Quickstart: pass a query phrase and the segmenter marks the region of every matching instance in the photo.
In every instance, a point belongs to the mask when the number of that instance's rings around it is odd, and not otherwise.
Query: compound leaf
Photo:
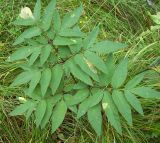
[[[46,68],[42,73],[40,83],[42,96],[44,96],[47,91],[48,88],[51,80],[51,72],[50,68]]]
[[[116,130],[119,134],[122,134],[122,129],[119,116],[117,109],[114,103],[112,98],[111,97],[110,93],[107,91],[105,91],[104,94],[102,102],[103,111],[104,110],[109,122],[111,123],[111,124]]]
[[[128,68],[127,70],[128,61],[129,60],[126,59],[122,60],[116,68],[113,75],[111,83],[114,88],[119,88],[124,82],[126,80],[127,74]]]
[[[88,120],[92,127],[94,129],[98,136],[100,136],[102,132],[102,119],[101,110],[101,106],[97,105],[89,109],[87,113],[88,117]]]
[[[126,100],[124,95],[121,91],[115,90],[114,90],[112,94],[112,96],[113,100],[116,105],[118,109],[118,110],[121,114],[126,120],[128,123],[128,124],[132,125],[132,120],[131,109]]]
[[[56,130],[62,123],[64,119],[65,115],[67,111],[67,106],[63,100],[62,100],[58,103],[57,104],[53,110],[52,117],[52,133],[56,131]]]

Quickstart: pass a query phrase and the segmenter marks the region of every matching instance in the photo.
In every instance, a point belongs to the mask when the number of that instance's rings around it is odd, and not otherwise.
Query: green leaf
[[[136,97],[135,95],[130,92],[126,90],[125,91],[125,96],[127,100],[130,104],[136,111],[142,115],[144,115],[143,112],[143,110],[140,102]]]
[[[63,95],[64,99],[65,102],[68,108],[70,105],[71,107],[70,102],[73,98],[74,97],[70,94],[65,94]]]
[[[21,104],[14,109],[9,115],[11,116],[15,116],[24,114],[30,107],[31,106],[34,104],[33,101],[29,100],[27,101],[23,104]]]
[[[90,108],[96,105],[102,100],[103,96],[103,91],[99,90],[96,91],[96,92],[93,90],[91,90],[95,92],[92,96],[91,94],[87,99],[85,96],[85,101],[83,98],[83,102],[79,105],[78,113],[77,114],[77,118],[79,118],[85,114],[88,110]],[[81,95],[83,94],[79,94],[79,98],[80,100],[80,95],[83,96]]]
[[[124,118],[125,118],[129,125],[132,125],[132,118],[131,109],[126,100],[124,95],[121,91],[115,90],[114,90],[112,94],[112,99],[113,97],[114,102],[116,105],[118,109],[118,110]]]
[[[55,96],[54,96],[50,98],[49,97],[46,101],[46,106],[47,104],[46,109],[46,111],[44,116],[40,125],[42,129],[45,128],[46,125],[49,121],[52,114],[53,106],[55,106],[55,105],[61,98],[61,96],[57,95]]]
[[[50,28],[53,16],[55,9],[56,4],[56,0],[51,0],[47,7],[45,9],[42,21],[42,27],[44,31],[46,31]]]
[[[61,58],[69,58],[71,55],[70,49],[67,47],[58,47],[58,53]]]
[[[75,45],[69,45],[70,50],[72,53],[73,54],[80,52],[80,50],[81,50],[83,45],[81,44],[83,43],[79,43]]]
[[[50,83],[51,79],[51,72],[50,68],[46,68],[42,73],[40,83],[42,96],[44,96],[46,93]]]
[[[34,63],[37,59],[39,56],[41,52],[41,48],[43,47],[40,46],[38,47],[36,47],[29,60],[29,64],[30,66],[34,64]]]
[[[65,94],[64,97],[65,102],[67,106],[69,109],[70,110],[76,114],[77,114],[77,110],[78,112],[76,105],[70,106],[70,101],[72,100],[73,96],[69,94]]]
[[[77,114],[78,110],[75,104],[74,106],[70,106],[68,107],[70,111],[71,111],[76,114]]]
[[[24,31],[16,40],[13,44],[13,45],[17,45],[20,44],[26,40],[24,39],[29,39],[33,37],[38,36],[41,34],[41,29],[37,27],[34,27],[30,28]]]
[[[144,73],[143,73],[136,75],[134,78],[129,81],[128,82],[125,86],[126,89],[130,89],[135,87],[142,81],[144,77]]]
[[[64,92],[69,92],[73,90],[73,88],[74,84],[70,83],[72,84],[68,84],[63,88]]]
[[[62,20],[62,29],[69,28],[75,25],[78,21],[82,13],[83,9],[82,4],[81,6],[73,11],[66,14]]]
[[[55,10],[54,14],[53,15],[53,26],[56,33],[58,34],[59,31],[61,27],[61,20],[60,15],[58,11],[59,10]]]
[[[32,18],[25,19],[19,18],[17,19],[13,22],[14,25],[23,26],[30,26],[35,24],[35,20]]]
[[[53,111],[52,116],[52,132],[53,134],[62,123],[64,119],[65,115],[67,111],[67,107],[64,101],[62,100],[58,103],[57,104]]]
[[[99,83],[100,86],[108,86],[108,85],[111,81],[110,80],[110,76],[108,74],[102,73],[99,75],[100,82]]]
[[[34,50],[34,47],[22,47],[16,51],[9,56],[7,60],[9,62],[13,62],[19,60],[25,59],[30,55],[31,55]]]
[[[88,120],[92,127],[94,129],[98,136],[100,136],[102,132],[102,119],[101,110],[101,106],[97,105],[89,109],[87,113],[89,114],[87,114],[88,116]]]
[[[107,73],[101,73],[99,76],[100,82],[98,83],[102,86],[108,86],[108,84],[112,82],[111,81],[115,68],[115,65],[113,57],[113,55],[109,54],[105,62],[107,69]]]
[[[89,96],[89,104],[90,102],[89,107],[92,107],[96,105],[102,100],[103,96],[103,90],[99,89],[94,89],[96,90],[92,89],[91,93],[92,91],[92,95]]]
[[[73,90],[74,88],[75,90],[77,89],[80,90],[78,89],[83,89],[87,87],[87,85],[86,84],[82,82],[79,82],[73,86]]]
[[[56,56],[56,53],[51,53],[53,54],[50,54],[48,61],[48,62],[53,64],[53,65],[57,63],[58,61],[58,56]]]
[[[46,44],[46,46],[42,48],[40,58],[40,62],[42,66],[45,62],[46,62],[50,55],[52,48],[52,46],[48,44],[47,46]]]
[[[78,104],[87,98],[89,94],[89,90],[87,89],[81,89],[83,90],[79,90],[72,98],[69,103],[70,106]]]
[[[37,102],[33,102],[35,103],[29,105],[29,108],[25,115],[26,119],[27,121],[35,109],[37,105]]]
[[[89,99],[90,98],[86,98],[79,106],[78,110],[77,117],[78,118],[82,117],[88,110],[90,105],[88,104],[90,104]]]
[[[105,64],[103,60],[98,56],[94,53],[92,52],[87,51],[87,52],[84,53],[84,55],[88,61],[96,67],[96,68],[105,73],[107,72],[107,69]]]
[[[91,70],[87,64],[83,55],[81,54],[77,54],[74,58],[75,63],[80,66],[81,69],[96,81],[98,82],[99,80],[98,75]]]
[[[39,127],[39,125],[40,125],[43,118],[45,114],[47,105],[45,100],[41,100],[36,108],[35,114],[36,120],[36,126]]]
[[[56,92],[60,84],[63,74],[63,69],[61,65],[60,64],[56,65],[55,67],[53,67],[52,71],[51,84],[50,83],[52,91],[53,96]]]
[[[25,41],[27,45],[28,44],[30,46],[37,47],[35,46],[40,46],[40,44],[38,40],[36,40],[40,38],[38,37],[32,39],[28,39]]]
[[[113,75],[112,80],[112,82],[111,83],[114,88],[119,88],[124,82],[126,80],[127,74],[128,68],[127,70],[128,61],[129,60],[126,59],[122,60],[116,68]]]
[[[94,28],[89,34],[84,41],[84,48],[87,49],[93,46],[94,43],[98,35],[99,29],[98,25],[97,27]]]
[[[59,33],[60,36],[69,37],[83,37],[85,34],[82,32],[78,26],[75,26],[75,27],[71,29],[71,28],[66,29],[62,29]]]
[[[79,38],[70,38],[64,37],[56,36],[53,42],[54,45],[60,45],[58,46],[68,45],[72,45],[80,43],[81,39]]]
[[[47,38],[47,43],[51,41],[52,40],[54,40],[56,33],[56,31],[55,31],[53,26],[51,26],[51,28],[46,32],[47,36],[46,34]]]
[[[64,72],[67,78],[71,77],[70,76],[70,74],[69,63],[71,63],[66,61],[63,66]]]
[[[39,82],[40,82],[41,75],[41,71],[35,70],[36,71],[32,71],[34,72],[29,74],[32,74],[32,78],[30,84],[29,85],[28,94],[31,95],[34,90]]]
[[[12,84],[10,86],[12,87],[17,86],[28,83],[32,78],[32,74],[31,73],[27,71],[26,73],[26,71],[21,73],[14,79],[14,80]]]
[[[75,77],[85,83],[92,86],[93,85],[91,80],[87,74],[86,76],[86,73],[81,70],[73,61],[68,61],[68,64],[70,71],[73,75]]]
[[[119,134],[122,134],[122,129],[119,116],[117,109],[113,101],[109,92],[107,90],[105,93],[104,91],[103,101],[102,99],[102,104],[103,110],[104,110],[109,122],[111,123],[111,124],[116,130]]]
[[[41,36],[39,37],[38,37],[35,39],[38,45],[40,45],[42,48],[43,46],[48,44],[48,37]]]
[[[99,42],[94,45],[93,48],[89,49],[92,51],[97,52],[101,54],[106,54],[115,52],[122,49],[123,48],[128,47],[126,46],[128,45],[124,44],[118,42],[106,41],[101,41],[103,42]]]
[[[129,90],[130,91],[135,94],[141,97],[146,98],[155,98],[159,99],[160,97],[160,92],[157,91],[149,87],[139,87]]]
[[[52,102],[53,100],[52,104],[54,104],[54,105],[61,100],[63,95],[59,94],[57,94],[52,97],[51,98]]]
[[[37,0],[36,5],[35,5],[33,14],[35,19],[38,20],[40,20],[41,14],[41,0]]]
[[[107,72],[108,76],[109,76],[111,77],[107,80],[110,80],[110,83],[115,69],[115,64],[114,59],[112,54],[109,54],[107,58],[105,63],[107,68]]]
[[[28,96],[34,100],[36,101],[40,101],[42,99],[41,94],[41,92],[39,86],[37,86],[34,91],[30,94],[27,87],[26,89],[25,87],[24,92],[24,94]]]

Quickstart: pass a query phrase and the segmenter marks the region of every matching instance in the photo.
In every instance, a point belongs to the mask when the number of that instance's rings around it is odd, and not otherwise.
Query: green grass
[[[101,0],[82,0],[84,8],[84,13],[79,24],[84,31],[89,31],[99,23],[101,32],[100,31],[99,39],[106,39],[123,42],[129,44],[128,49],[115,53],[115,58],[120,59],[127,56],[130,60],[129,69],[130,76],[134,75],[145,70],[147,71],[152,69],[154,71],[148,73],[145,78],[143,84],[153,85],[156,89],[160,89],[160,68],[157,61],[160,57],[159,42],[159,31],[150,31],[150,26],[154,25],[147,12],[154,14],[158,11],[160,11],[160,2],[157,0],[156,4],[152,7],[148,6],[145,0]],[[50,132],[49,127],[42,131],[36,128],[32,118],[27,122],[22,116],[16,117],[10,117],[8,114],[18,102],[17,97],[22,96],[23,94],[20,88],[14,89],[9,87],[9,85],[17,73],[18,73],[17,64],[6,63],[5,60],[14,49],[12,45],[14,40],[23,29],[13,26],[12,22],[18,15],[22,6],[28,6],[33,8],[34,4],[33,0],[0,0],[0,142],[5,143],[48,143],[52,142],[79,143],[96,143],[96,135],[84,118],[79,121],[76,120],[74,116],[69,113],[61,127],[56,133],[51,135]],[[104,125],[105,131],[103,136],[99,142],[106,143],[113,143],[114,141],[118,143],[152,143],[150,142],[159,143],[160,141],[160,101],[156,100],[145,100],[141,100],[144,110],[145,116],[143,117],[134,112],[133,117],[134,120],[133,127],[129,127],[124,121],[123,126],[124,129],[123,136],[118,135],[109,124]],[[79,4],[79,1],[71,0],[68,1],[62,0],[58,2],[58,9],[64,13],[73,9]],[[46,0],[42,5],[46,5],[49,0]]]

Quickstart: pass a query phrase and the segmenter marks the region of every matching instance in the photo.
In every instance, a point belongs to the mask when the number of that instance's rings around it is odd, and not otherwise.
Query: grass
[[[95,25],[100,24],[100,31],[99,39],[107,39],[127,43],[129,46],[127,50],[119,52],[115,54],[116,58],[120,59],[126,56],[130,58],[129,75],[131,76],[136,74],[145,70],[149,71],[144,80],[144,84],[153,85],[155,88],[160,89],[160,68],[158,64],[158,60],[160,55],[159,44],[159,30],[153,31],[149,30],[150,26],[154,25],[147,12],[154,14],[158,11],[160,11],[160,2],[157,0],[154,6],[152,7],[147,4],[145,0],[140,1],[138,0],[97,0],[82,0],[84,8],[84,13],[79,23],[84,31],[90,31]],[[95,133],[86,122],[86,117],[77,122],[74,116],[69,113],[60,129],[54,134],[50,134],[49,128],[42,131],[36,128],[32,119],[26,121],[22,116],[16,117],[10,117],[8,114],[18,102],[17,97],[22,96],[21,88],[16,89],[10,88],[8,86],[14,78],[18,71],[17,68],[17,64],[6,63],[5,61],[8,56],[15,49],[12,45],[14,40],[19,34],[22,29],[12,25],[12,21],[16,18],[22,6],[28,6],[33,8],[34,4],[33,0],[0,0],[0,75],[0,142],[5,143],[48,143],[52,142],[59,143],[63,142],[68,143],[95,143],[97,142]],[[145,100],[141,100],[144,110],[145,116],[143,117],[134,112],[133,117],[134,120],[133,127],[129,127],[124,121],[123,124],[124,132],[123,136],[118,135],[109,124],[103,126],[106,130],[100,142],[105,143],[148,143],[152,142],[159,143],[160,139],[160,101],[156,100]],[[71,0],[68,1],[62,0],[58,2],[58,9],[64,13],[78,6],[79,1]],[[42,4],[46,5],[49,0],[47,0]]]

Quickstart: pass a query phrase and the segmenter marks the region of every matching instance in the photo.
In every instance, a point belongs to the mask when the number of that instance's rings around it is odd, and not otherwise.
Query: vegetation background
[[[150,30],[151,26],[155,25],[149,15],[148,13],[155,14],[159,11],[160,13],[160,0],[154,0],[153,3],[148,4],[146,0],[82,0],[84,8],[84,12],[79,24],[83,31],[90,31],[95,25],[100,24],[100,32],[99,39],[107,39],[126,43],[130,46],[126,50],[115,53],[117,59],[128,56],[130,60],[129,65],[129,74],[131,76],[146,70],[148,74],[146,76],[144,82],[155,87],[156,89],[160,89],[160,65],[159,67],[160,59],[160,30]],[[96,143],[96,135],[89,125],[90,124],[86,124],[86,118],[81,119],[80,121],[76,121],[73,115],[68,114],[64,122],[57,132],[51,135],[48,129],[42,131],[36,128],[32,120],[27,121],[22,116],[16,117],[11,117],[7,114],[15,107],[18,102],[18,97],[23,94],[20,88],[9,88],[8,86],[14,78],[18,70],[16,64],[5,62],[9,54],[15,50],[12,44],[14,40],[20,33],[23,29],[15,27],[12,23],[20,12],[21,7],[29,6],[32,10],[36,1],[30,0],[0,0],[0,142],[5,143],[60,143],[64,142],[67,143]],[[133,116],[133,127],[129,127],[124,121],[123,125],[124,131],[123,136],[119,136],[109,125],[105,127],[107,129],[102,138],[103,143],[127,143],[160,143],[160,101],[144,99],[141,102],[144,110],[145,116],[143,117],[135,113]],[[62,13],[62,14],[73,9],[79,5],[79,0],[58,0],[58,8]],[[50,0],[46,0],[42,3],[44,7]]]

